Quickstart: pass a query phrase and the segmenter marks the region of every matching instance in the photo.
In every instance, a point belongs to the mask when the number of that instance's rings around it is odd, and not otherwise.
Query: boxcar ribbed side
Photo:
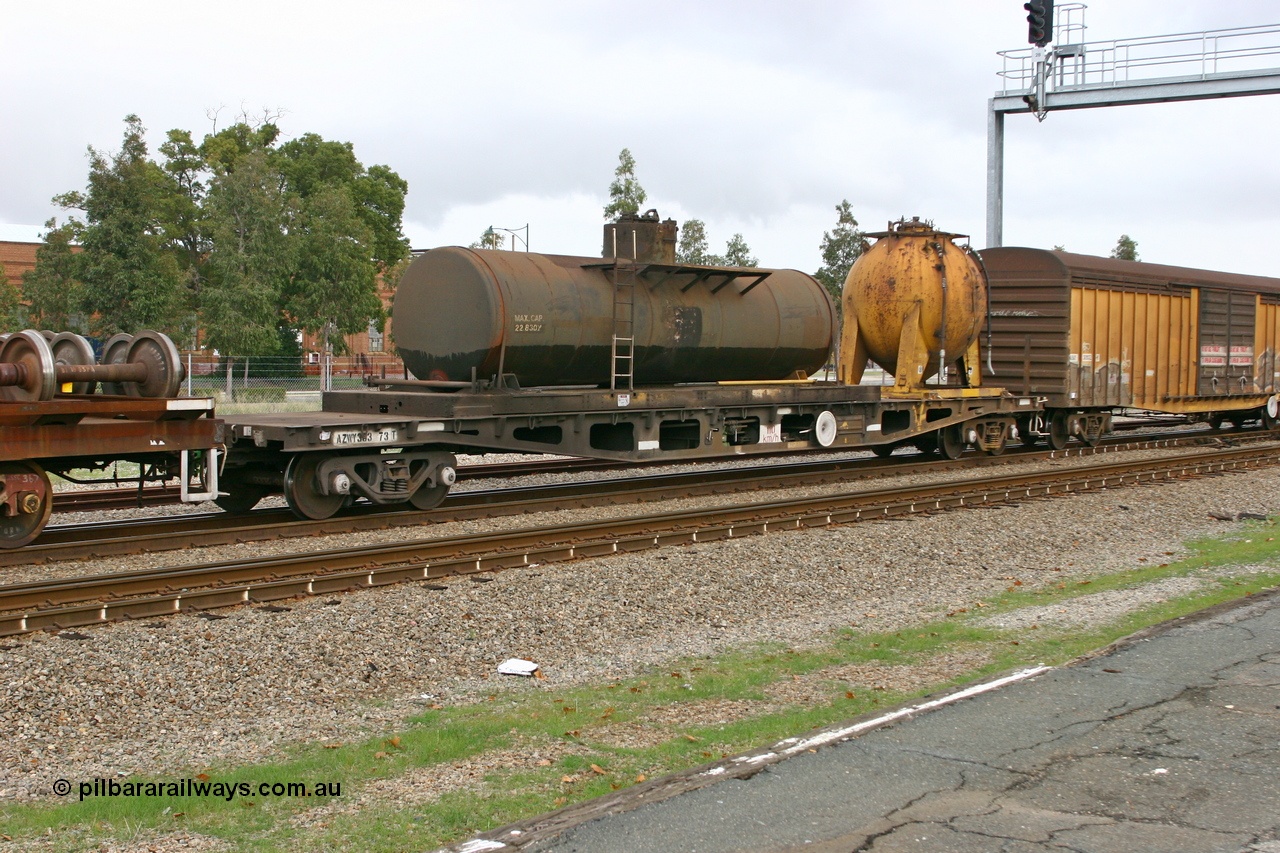
[[[1240,413],[1260,409],[1277,390],[1277,347],[1280,342],[1280,279],[1215,272],[1025,248],[993,248],[981,253],[991,285],[991,381],[1017,392],[1045,396],[1049,409],[1090,410],[1129,408],[1176,414]]]

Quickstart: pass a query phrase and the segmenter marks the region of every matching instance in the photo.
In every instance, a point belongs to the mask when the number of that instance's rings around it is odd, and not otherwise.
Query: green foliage
[[[36,266],[23,274],[22,297],[27,304],[25,326],[68,331],[79,325],[72,320],[79,319],[83,296],[76,257],[71,246],[79,241],[80,224],[73,220],[59,226],[55,218],[46,221],[42,244],[36,249]]]
[[[374,166],[366,170],[356,158],[351,143],[325,140],[317,134],[309,133],[278,148],[278,163],[288,189],[306,202],[322,194],[331,187],[344,187],[348,193],[344,204],[369,233],[363,235],[375,262],[383,267],[393,265],[409,255],[408,240],[401,234],[401,220],[408,183],[387,166]]]
[[[705,223],[697,219],[690,219],[683,223],[676,255],[677,262],[686,264],[718,266],[758,267],[758,259],[752,256],[749,248],[742,234],[736,232],[726,245],[725,255],[712,254],[709,249]]]
[[[636,179],[635,174],[636,163],[629,149],[624,148],[619,155],[619,164],[615,171],[615,177],[609,188],[611,202],[604,208],[604,216],[607,221],[617,220],[623,213],[637,214],[648,196]]]
[[[239,356],[295,352],[297,331],[328,328],[336,334],[356,333],[384,319],[377,291],[380,272],[401,271],[410,251],[401,224],[408,183],[387,166],[363,167],[350,145],[309,133],[277,147],[281,129],[266,117],[252,124],[245,118],[196,142],[189,130],[171,129],[160,149],[162,164],[149,157],[140,120],[129,115],[120,153],[108,156],[91,149],[88,189],[59,195],[54,203],[83,211],[84,222],[74,218],[59,229],[51,222],[34,271],[24,281],[34,312],[48,328],[66,328],[77,312],[90,317],[89,331],[99,335],[152,327],[188,341],[195,324],[207,345]],[[84,251],[73,254],[71,244],[79,243]]]
[[[290,200],[285,196],[267,150],[240,152],[234,168],[218,171],[210,180],[204,211],[204,227],[213,248],[204,263],[206,286],[200,293],[201,322],[207,346],[222,352],[243,355],[273,355],[279,351],[277,330],[283,293],[295,268],[297,241],[288,230],[296,210]]]
[[[18,289],[9,282],[4,266],[0,263],[0,331],[11,331],[19,329],[24,325],[20,302],[20,295]]]
[[[315,334],[329,327],[331,343],[340,343],[333,339],[333,331],[342,336],[366,330],[371,319],[380,323],[385,319],[376,289],[377,263],[369,257],[368,248],[376,239],[359,212],[348,187],[336,183],[320,187],[303,201],[303,207],[297,219],[299,229],[297,262],[285,295],[285,307],[300,328]]]
[[[676,258],[679,263],[701,265],[715,265],[719,263],[719,259],[710,254],[704,221],[696,219],[690,219],[682,223]]]
[[[1128,234],[1122,234],[1110,254],[1110,258],[1133,261],[1139,261],[1139,256],[1137,250],[1138,244]]]
[[[238,387],[233,389],[233,399],[238,402],[251,402],[255,403],[276,402],[284,402],[287,398],[287,393],[285,387],[260,386],[262,387]]]
[[[491,227],[482,234],[480,239],[470,244],[469,248],[476,249],[500,250],[504,248],[503,241],[503,235],[496,232]]]
[[[111,156],[89,147],[90,168],[87,193],[72,192],[54,198],[63,207],[83,210],[85,221],[79,235],[83,251],[74,257],[74,265],[83,288],[82,299],[89,315],[89,332],[100,337],[148,328],[176,332],[184,307],[181,269],[176,257],[167,250],[168,233],[161,215],[176,187],[171,177],[149,157],[141,121],[135,114],[125,118],[126,126],[120,151]]]
[[[758,259],[752,256],[742,233],[735,233],[726,246],[726,253],[724,257],[724,263],[729,266],[748,267],[758,267]]]
[[[823,264],[814,274],[830,294],[837,307],[841,305],[842,289],[851,267],[869,246],[863,231],[858,229],[858,223],[852,213],[850,203],[846,198],[835,208],[838,214],[836,227],[831,231],[824,232],[820,247]]]

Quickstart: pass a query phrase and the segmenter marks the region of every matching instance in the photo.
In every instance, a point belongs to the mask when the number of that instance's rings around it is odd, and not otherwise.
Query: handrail
[[[1197,65],[1189,77],[1207,78],[1211,76],[1280,68],[1280,24],[1266,25],[1054,46],[1048,52],[1055,60],[1051,84],[1053,89],[1118,86],[1144,80],[1170,76],[1167,69]],[[1029,47],[996,52],[1003,59],[1003,69],[996,74],[1003,80],[1002,94],[1026,91],[1035,85],[1036,61],[1041,49]],[[1153,69],[1165,69],[1165,73],[1148,73]],[[1271,57],[1269,62],[1257,61]]]

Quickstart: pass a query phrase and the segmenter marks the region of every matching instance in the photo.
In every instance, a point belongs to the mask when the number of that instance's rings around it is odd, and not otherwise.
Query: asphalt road
[[[881,726],[851,739],[782,759],[782,745],[711,772],[726,779],[709,785],[706,769],[686,775],[687,789],[679,794],[680,778],[490,833],[471,850],[518,848],[543,853],[641,853],[645,851],[849,853],[853,851],[1076,851],[1130,853],[1153,851],[1239,851],[1280,853],[1280,594],[1271,594],[1160,626],[1093,657]]]

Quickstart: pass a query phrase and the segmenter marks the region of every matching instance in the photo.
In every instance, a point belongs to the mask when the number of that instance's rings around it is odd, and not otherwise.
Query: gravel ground
[[[773,640],[802,645],[838,625],[887,630],[975,602],[1020,580],[1029,587],[1074,575],[1175,560],[1186,538],[1233,529],[1208,513],[1280,512],[1280,480],[1271,469],[916,518],[770,535],[494,574],[489,582],[450,580],[441,591],[419,584],[291,602],[288,610],[249,607],[0,641],[0,678],[5,694],[0,721],[0,800],[48,799],[52,780],[147,774],[170,778],[277,757],[288,743],[353,739],[394,726],[426,705],[456,703],[495,689],[497,662],[513,656],[539,661],[547,679],[501,681],[502,688],[553,691],[568,683],[625,676],[676,657],[707,655],[754,641]],[[1075,620],[1110,618],[1121,608],[1180,593],[1157,583],[1126,597],[1089,596],[1072,605]],[[438,534],[533,523],[518,518],[435,526]],[[296,548],[297,541],[216,550],[220,554]],[[616,507],[552,515],[579,518],[628,512]],[[344,541],[376,540],[379,534],[359,534]],[[129,568],[154,561],[128,558]]]

